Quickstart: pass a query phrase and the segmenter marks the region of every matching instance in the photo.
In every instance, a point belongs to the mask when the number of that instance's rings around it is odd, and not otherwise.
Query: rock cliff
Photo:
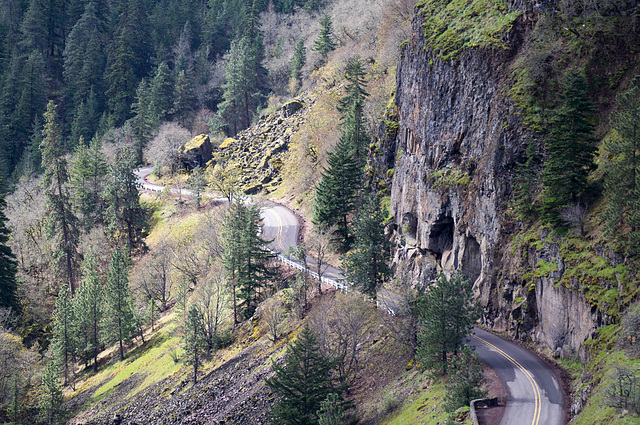
[[[458,268],[473,281],[476,294],[484,310],[483,322],[498,331],[507,331],[517,338],[529,338],[554,350],[576,348],[591,336],[604,317],[581,293],[558,284],[564,269],[561,257],[550,248],[530,250],[528,257],[514,255],[517,226],[507,213],[515,164],[523,154],[525,141],[535,137],[526,131],[507,95],[511,65],[526,46],[526,36],[535,24],[535,14],[524,12],[502,36],[503,48],[466,50],[454,60],[443,61],[436,52],[428,48],[422,28],[423,17],[415,15],[412,36],[403,50],[397,72],[396,97],[399,118],[390,206],[395,223],[395,234],[398,245],[394,259],[398,279],[413,286],[426,285],[442,271],[449,273]],[[525,274],[542,260],[562,265],[554,272],[525,279]]]

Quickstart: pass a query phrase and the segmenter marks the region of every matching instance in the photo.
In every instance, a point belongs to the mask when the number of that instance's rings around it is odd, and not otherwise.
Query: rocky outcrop
[[[191,169],[199,166],[202,167],[206,166],[207,162],[212,158],[213,149],[209,135],[202,134],[195,137],[180,148],[179,153],[180,162],[181,162],[184,168]]]
[[[313,101],[309,99],[301,100],[288,101],[276,113],[261,117],[258,123],[240,133],[234,138],[227,138],[213,154],[213,159],[209,162],[209,166],[214,166],[219,162],[224,163],[229,162],[244,170],[241,179],[241,189],[245,194],[270,193],[283,181],[280,173],[285,155],[288,151],[290,138],[298,129],[305,119],[305,115]]]
[[[537,261],[544,255],[551,261],[562,261],[550,251],[540,252],[525,259],[516,258],[510,250],[517,232],[514,223],[507,214],[515,165],[523,151],[525,140],[534,136],[526,132],[507,96],[510,67],[524,46],[525,34],[536,23],[522,14],[503,39],[507,49],[465,51],[455,62],[444,62],[426,46],[419,15],[414,21],[413,34],[402,54],[397,73],[396,94],[399,122],[390,206],[395,222],[395,235],[398,242],[394,260],[399,280],[413,286],[427,285],[441,272],[450,273],[458,268],[474,282],[474,290],[484,310],[484,323],[497,330],[510,332],[515,337],[532,339],[556,350],[562,347],[577,347],[592,335],[600,319],[582,294],[559,285],[554,276],[536,277],[534,282],[524,279],[526,262]]]

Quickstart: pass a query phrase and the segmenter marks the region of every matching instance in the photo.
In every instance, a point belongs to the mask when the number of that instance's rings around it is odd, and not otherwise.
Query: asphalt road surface
[[[565,403],[561,385],[553,370],[549,367],[537,356],[528,350],[485,331],[476,328],[473,335],[469,337],[467,343],[476,347],[479,359],[489,365],[498,375],[505,385],[508,392],[505,411],[500,425],[563,425],[565,416]]]

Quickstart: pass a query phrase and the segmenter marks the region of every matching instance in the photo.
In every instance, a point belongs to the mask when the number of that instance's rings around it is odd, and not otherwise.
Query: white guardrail
[[[311,270],[307,267],[306,271],[304,266],[280,254],[274,252],[274,254],[277,254],[277,258],[282,262],[302,272],[306,272],[310,275],[316,279],[321,280],[321,282],[329,284],[342,291],[347,292],[351,291],[350,285],[346,283],[342,280],[337,280],[329,278],[324,276],[320,277],[318,273]],[[376,302],[377,308],[385,309],[390,316],[395,316],[395,311],[387,306],[378,299],[377,298]],[[369,300],[371,299],[365,295],[365,299]]]

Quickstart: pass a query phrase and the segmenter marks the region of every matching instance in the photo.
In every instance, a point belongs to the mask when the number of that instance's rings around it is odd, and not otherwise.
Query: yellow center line
[[[540,390],[538,386],[530,372],[526,369],[518,362],[505,352],[494,345],[483,339],[475,335],[471,336],[475,338],[504,357],[508,360],[524,373],[527,378],[530,382],[533,389],[535,402],[534,413],[533,419],[531,423],[533,425],[538,425],[540,417],[541,411],[541,399]]]
[[[278,246],[282,249],[282,253],[284,254],[286,253],[286,249],[284,247],[282,243],[282,238],[281,238],[283,226],[282,227],[282,222],[280,218],[275,212],[270,209],[266,210],[276,218],[278,225],[277,230],[276,241]]]

